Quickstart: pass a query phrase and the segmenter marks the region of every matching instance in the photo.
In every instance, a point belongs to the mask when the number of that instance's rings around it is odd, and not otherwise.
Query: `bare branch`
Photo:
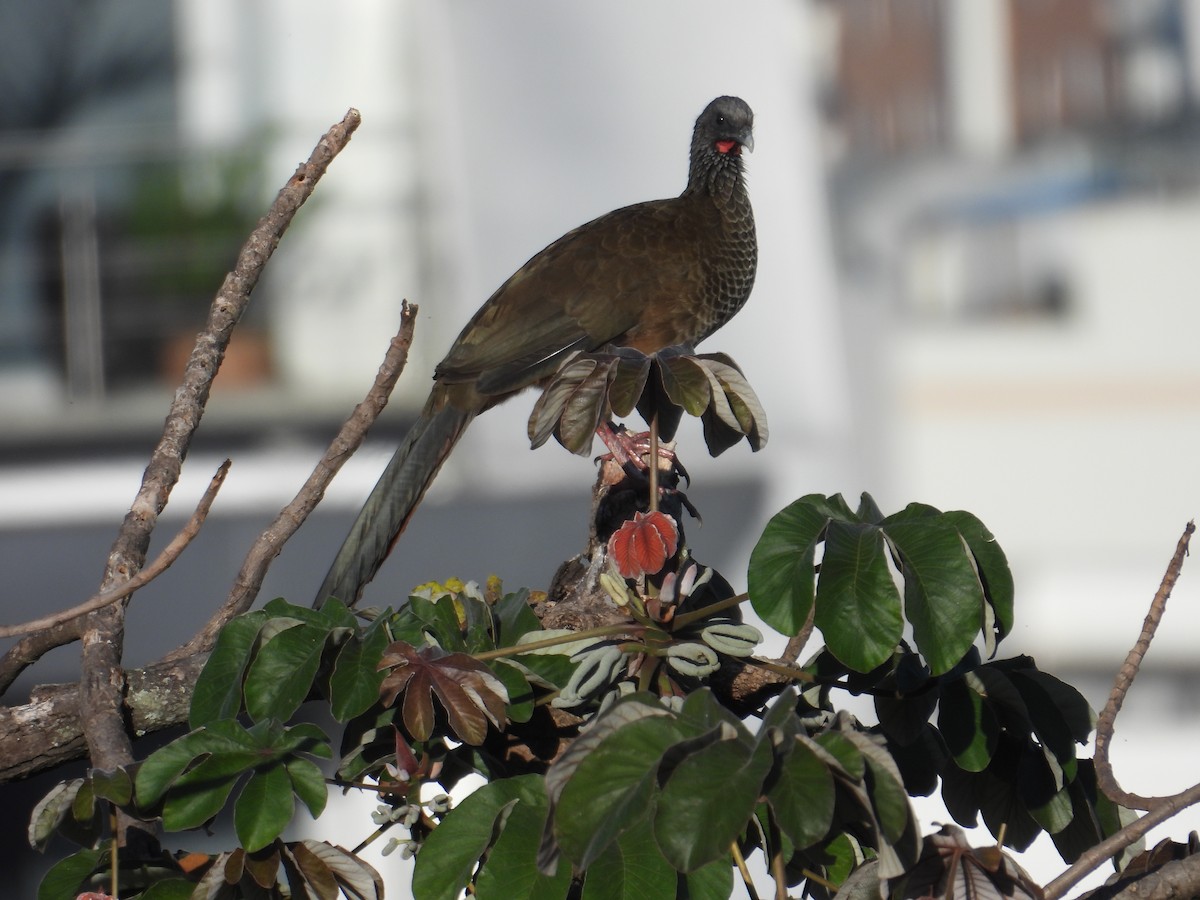
[[[1118,673],[1106,705],[1097,722],[1094,763],[1099,787],[1115,803],[1133,809],[1148,810],[1146,814],[1082,854],[1072,866],[1045,887],[1046,900],[1055,900],[1089,873],[1144,836],[1150,829],[1200,801],[1200,783],[1175,794],[1162,797],[1145,797],[1124,791],[1114,777],[1109,757],[1109,748],[1115,727],[1115,721],[1164,614],[1167,601],[1179,577],[1195,526],[1194,521],[1187,524],[1145,618],[1141,633]]]
[[[25,668],[34,663],[51,650],[79,640],[82,630],[82,619],[74,619],[67,622],[28,635],[9,648],[0,660],[0,697],[7,691],[15,680]]]
[[[233,617],[247,610],[256,598],[270,564],[320,501],[332,479],[362,443],[368,430],[385,406],[396,383],[405,366],[412,341],[418,307],[405,301],[402,306],[400,331],[393,338],[370,391],[350,415],[297,495],[257,539],[249,551],[226,602],[188,643],[169,654],[165,659],[170,660],[210,650],[220,629]]]
[[[815,602],[810,608],[805,622],[798,633],[788,640],[780,659],[787,664],[795,664],[811,636],[815,626]]]
[[[1168,799],[1163,797],[1145,797],[1124,791],[1114,777],[1109,757],[1109,748],[1115,727],[1115,721],[1164,614],[1167,601],[1179,577],[1190,539],[1196,528],[1192,520],[1185,528],[1144,621],[1142,631],[1117,675],[1105,707],[1098,719],[1096,731],[1095,766],[1098,786],[1114,802],[1125,807],[1147,810]]]
[[[153,562],[130,579],[106,591],[102,591],[84,602],[73,607],[26,623],[10,626],[0,626],[0,638],[6,638],[56,626],[125,598],[169,568],[197,535],[230,468],[231,462],[227,458],[215,473],[191,517],[185,525]]]
[[[269,211],[253,230],[213,302],[206,327],[198,337],[164,424],[163,434],[150,459],[136,497],[109,554],[101,588],[104,592],[132,577],[143,566],[152,531],[178,477],[192,437],[200,421],[217,372],[234,329],[249,304],[250,295],[287,227],[337,153],[344,147],[361,121],[357,110],[352,110],[323,136],[307,162],[301,165],[277,196]],[[132,744],[124,725],[121,662],[124,628],[124,611],[127,601],[119,601],[88,614],[81,636],[80,712],[93,766],[111,768],[132,762]]]
[[[1085,876],[1105,863],[1118,853],[1141,838],[1154,827],[1170,819],[1183,809],[1200,801],[1200,785],[1196,785],[1158,804],[1143,816],[1086,851],[1064,872],[1044,887],[1045,900],[1056,900]]]
[[[80,718],[78,684],[40,686],[29,703],[14,707],[0,707],[0,783],[25,778],[84,756],[87,750]],[[196,679],[206,660],[206,655],[197,655],[170,663],[160,662],[126,672],[122,684],[132,729],[138,737],[186,722]]]

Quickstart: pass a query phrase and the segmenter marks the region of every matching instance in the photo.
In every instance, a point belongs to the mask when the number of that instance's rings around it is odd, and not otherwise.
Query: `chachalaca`
[[[691,143],[688,182],[681,196],[623,207],[576,228],[540,251],[506,281],[474,315],[435,370],[433,389],[421,412],[367,500],[320,588],[318,602],[332,595],[352,605],[383,562],[446,458],[474,417],[524,389],[547,380],[571,355],[613,345],[631,347],[648,355],[675,345],[693,346],[726,323],[745,304],[756,276],[757,250],[754,220],[743,173],[742,148],[753,149],[751,108],[740,98],[725,96],[713,100],[697,118]]]

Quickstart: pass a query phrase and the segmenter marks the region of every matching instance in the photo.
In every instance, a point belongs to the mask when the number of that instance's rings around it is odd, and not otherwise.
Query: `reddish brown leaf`
[[[678,527],[671,517],[659,511],[648,513],[635,513],[634,518],[625,522],[610,538],[608,544],[609,557],[613,561],[621,575],[627,578],[637,578],[644,574],[655,574],[662,570],[667,560],[674,556],[678,545]]]
[[[424,741],[432,735],[436,719],[433,701],[435,695],[446,712],[449,726],[457,738],[471,745],[480,745],[486,737],[488,722],[500,729],[506,719],[507,690],[484,664],[464,653],[448,653],[437,647],[414,648],[406,643],[397,641],[389,646],[382,657],[379,668],[392,668],[380,687],[381,701],[390,706],[403,693],[401,707],[404,726],[414,739]]]

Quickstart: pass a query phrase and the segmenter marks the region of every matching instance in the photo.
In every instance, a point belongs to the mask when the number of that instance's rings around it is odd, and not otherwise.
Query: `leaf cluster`
[[[926,848],[907,798],[939,789],[959,824],[983,822],[1008,845],[1022,849],[1044,829],[1069,860],[1129,819],[1097,791],[1091,761],[1076,757],[1096,718],[1078,693],[1025,658],[991,659],[1012,626],[1013,584],[1003,552],[978,518],[917,504],[886,517],[866,494],[853,511],[842,498],[811,495],[773,517],[750,557],[749,601],[767,623],[790,636],[813,615],[827,643],[802,667],[760,663],[750,656],[759,634],[743,623],[731,588],[691,562],[659,579],[600,578],[625,621],[588,632],[545,631],[527,593],[460,585],[419,590],[397,611],[373,610],[362,620],[335,600],[315,611],[276,600],[227,626],[196,686],[188,732],[127,773],[91,777],[47,800],[34,822],[41,842],[56,830],[88,837],[87,849],[61,863],[51,884],[82,883],[105,866],[97,829],[103,803],[160,817],[169,831],[202,827],[229,807],[240,846],[183,872],[176,860],[163,861],[161,885],[219,883],[228,896],[282,896],[302,885],[316,896],[375,896],[375,873],[348,851],[280,838],[299,801],[316,817],[323,810],[329,782],[372,789],[380,798],[375,837],[399,826],[408,832],[388,845],[417,851],[415,896],[571,897],[728,896],[739,861],[762,850],[777,881],[823,899],[870,860],[876,881],[903,886]],[[706,684],[724,662],[770,666],[799,684],[747,715]],[[421,799],[426,783],[449,790],[468,772],[488,782],[456,806]],[[341,727],[340,743],[312,722],[296,721],[305,701],[317,701]],[[877,721],[863,724],[837,708],[841,693],[872,697]]]

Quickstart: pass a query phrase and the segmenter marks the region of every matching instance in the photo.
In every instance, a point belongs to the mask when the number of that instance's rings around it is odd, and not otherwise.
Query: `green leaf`
[[[816,547],[822,541],[831,516],[820,495],[809,495],[794,502],[771,519],[752,552],[748,572],[748,589],[752,607],[767,624],[786,636],[794,636],[804,625],[813,604],[816,580],[814,565]]]
[[[285,768],[291,783],[291,788],[304,804],[314,819],[320,816],[328,800],[328,787],[323,773],[317,765],[303,758],[294,758],[286,761]]]
[[[75,896],[83,885],[84,880],[104,864],[109,854],[108,841],[98,848],[80,850],[53,865],[43,878],[38,887],[38,900],[58,900]]]
[[[616,837],[647,817],[656,799],[655,780],[657,762],[670,746],[683,738],[671,717],[651,716],[632,721],[608,736],[581,761],[563,788],[554,812],[554,834],[563,853],[581,868],[587,868]]]
[[[232,719],[213,723],[181,737],[151,754],[139,767],[135,780],[138,804],[144,807],[153,806],[197,757],[218,754],[239,759],[237,765],[243,768],[250,767],[259,759],[257,747],[245,728]]]
[[[825,637],[828,649],[843,663],[858,672],[869,672],[889,658],[900,640],[903,628],[899,596],[884,550],[883,534],[878,527],[832,521],[827,528],[820,580],[817,587],[815,623]]]
[[[813,845],[825,837],[832,823],[835,797],[833,778],[828,768],[813,747],[811,739],[798,734],[790,743],[791,748],[779,771],[778,777],[767,796],[781,830],[796,847],[802,849]]]
[[[328,631],[318,626],[307,624],[299,624],[282,631],[263,643],[246,676],[245,690],[246,710],[253,720],[260,722],[270,719],[288,721],[309,694],[320,662]]]
[[[642,900],[646,898],[670,897],[675,895],[677,878],[676,872],[663,857],[656,844],[650,824],[648,819],[636,825],[611,844],[588,868],[583,890],[583,900]]]
[[[999,740],[999,724],[991,707],[985,700],[986,688],[975,673],[969,673],[963,678],[950,680],[942,684],[938,717],[938,726],[949,750],[960,768],[974,772],[982,771],[990,762]]]
[[[699,417],[707,410],[713,398],[713,394],[710,380],[702,366],[693,357],[683,356],[658,356],[658,361],[663,387],[670,401],[682,407],[690,416]]]
[[[1062,832],[1071,822],[1073,815],[1073,809],[1069,791],[1064,788],[1056,793],[1045,803],[1040,806],[1030,808],[1029,812],[1036,822],[1052,835]]]
[[[906,616],[913,627],[914,642],[935,675],[943,674],[955,666],[971,646],[982,625],[983,590],[972,559],[957,529],[939,517],[910,522],[884,522],[884,532],[901,560],[901,571],[904,581],[904,603]]]
[[[235,717],[241,709],[243,675],[250,662],[259,632],[269,615],[261,609],[234,618],[221,629],[212,652],[197,680],[190,707],[189,725],[193,730],[214,721]]]
[[[627,417],[634,409],[645,388],[651,365],[651,358],[639,354],[636,358],[627,356],[620,356],[611,378],[608,396],[613,414],[618,418]]]
[[[200,827],[217,815],[225,805],[239,778],[257,762],[257,754],[248,758],[244,759],[232,756],[211,757],[205,760],[175,780],[163,803],[162,819],[164,827],[172,832]]]
[[[1075,743],[1083,744],[1087,742],[1096,723],[1096,715],[1082,695],[1073,687],[1049,674],[1033,668],[1010,671],[1010,679],[1019,692],[1029,713],[1035,732],[1043,743],[1051,748],[1062,764],[1075,758]]]
[[[955,510],[944,513],[944,518],[958,530],[973,556],[988,602],[994,610],[997,634],[995,639],[1002,639],[1011,631],[1014,620],[1013,610],[1014,590],[1012,575],[1005,554],[992,534],[977,517],[968,512]],[[988,650],[994,653],[994,646]],[[989,644],[992,636],[988,634]]]
[[[513,897],[529,898],[533,900],[563,900],[571,888],[572,874],[570,866],[560,865],[553,875],[547,875],[537,869],[538,853],[548,813],[548,802],[544,791],[531,784],[530,789],[517,795],[514,804],[501,812],[499,829],[475,878],[475,896],[480,900],[506,900]]]
[[[499,648],[515,646],[524,635],[540,631],[542,624],[529,605],[529,592],[526,588],[507,594],[496,603],[492,611],[495,627],[495,646]]]
[[[731,730],[731,737],[703,748],[687,756],[677,765],[663,788],[654,818],[654,833],[665,857],[679,871],[688,872],[727,855],[731,844],[745,829],[761,794],[763,782],[773,763],[772,747],[767,739],[751,744],[744,729]],[[695,823],[705,823],[698,829]]]
[[[367,711],[378,699],[380,686],[385,675],[376,668],[388,641],[388,637],[382,626],[382,620],[376,620],[361,637],[354,636],[343,645],[338,653],[329,684],[331,713],[338,722],[344,722]]]
[[[529,721],[534,711],[534,693],[528,681],[516,665],[506,659],[497,659],[488,663],[489,669],[503,683],[508,695],[507,716],[512,722],[523,723]]]
[[[522,801],[536,808],[546,804],[544,781],[540,775],[530,774],[490,782],[468,796],[445,816],[437,828],[430,834],[416,859],[412,882],[413,895],[424,900],[456,900],[471,881],[478,861],[499,836],[497,825],[503,830],[502,816]]]
[[[197,884],[184,879],[173,878],[157,882],[149,887],[144,893],[138,895],[137,900],[191,900]]]
[[[454,605],[454,597],[446,595],[434,601],[418,596],[410,596],[409,606],[425,626],[425,630],[433,637],[439,647],[448,652],[468,652]],[[414,646],[420,647],[421,642],[416,642]]]
[[[98,799],[103,799],[119,806],[127,805],[132,798],[132,780],[127,770],[123,768],[119,768],[112,770],[92,769],[89,774],[94,795]]]
[[[691,900],[728,900],[733,891],[733,869],[730,859],[718,859],[686,875],[686,893],[679,894]]]
[[[252,775],[237,799],[234,810],[234,824],[239,841],[247,852],[253,853],[272,843],[292,820],[295,810],[291,779],[283,766],[271,766]]]

